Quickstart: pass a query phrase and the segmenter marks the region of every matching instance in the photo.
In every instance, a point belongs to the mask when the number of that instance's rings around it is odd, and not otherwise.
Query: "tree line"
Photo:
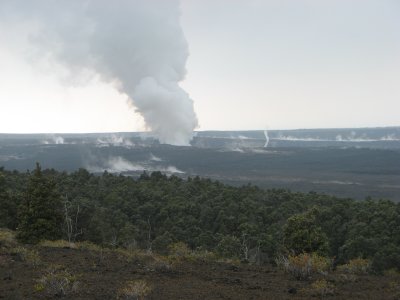
[[[400,269],[400,204],[387,200],[374,200],[356,201],[313,192],[300,193],[282,189],[265,190],[252,185],[234,187],[204,178],[192,177],[185,179],[175,176],[168,176],[158,172],[144,173],[138,178],[112,174],[105,172],[99,176],[82,169],[72,173],[60,172],[52,169],[42,170],[38,163],[36,169],[25,173],[0,169],[0,226],[16,230],[20,241],[34,244],[45,239],[54,240],[63,238],[70,241],[89,241],[108,247],[136,248],[165,253],[170,245],[181,241],[194,250],[212,251],[223,257],[238,258],[247,261],[255,258],[254,252],[265,261],[273,262],[275,257],[284,254],[314,253],[335,258],[335,263],[344,263],[354,258],[366,258],[371,259],[374,270],[378,272],[392,268]]]

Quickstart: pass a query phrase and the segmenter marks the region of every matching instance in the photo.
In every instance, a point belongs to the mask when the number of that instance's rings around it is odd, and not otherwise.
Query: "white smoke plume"
[[[268,131],[266,130],[264,130],[264,134],[266,141],[265,140],[264,148],[267,148],[269,143],[270,137],[269,139]]]
[[[63,1],[45,0],[28,1],[24,0],[0,0],[0,18],[7,16],[7,29],[12,28],[13,24],[32,23],[30,34],[31,46],[44,57],[48,57],[65,66],[74,75],[91,73],[100,77],[103,81],[113,83],[118,90],[127,95],[143,118],[147,127],[156,135],[160,142],[177,145],[188,145],[198,124],[192,101],[179,84],[185,77],[185,66],[188,55],[188,46],[179,22],[180,12],[178,0],[67,0]]]
[[[163,161],[161,158],[156,156],[151,153],[150,154],[150,160],[153,161],[159,162]]]
[[[132,148],[135,146],[133,142],[132,141],[121,136],[119,136],[115,134],[111,134],[110,136],[103,138],[98,138],[96,141],[98,147],[103,148],[101,147],[117,146],[127,148]]]
[[[53,136],[50,136],[48,140],[44,140],[43,139],[42,144],[54,144],[58,145],[60,144],[64,144],[65,142],[63,137],[59,136],[51,135]]]
[[[122,157],[118,156],[116,157],[111,157],[107,159],[109,160],[104,161],[102,165],[87,165],[86,167],[89,171],[94,172],[102,172],[106,171],[112,173],[135,172],[150,171],[148,172],[158,171],[169,174],[184,174],[185,172],[171,165],[165,166],[153,165],[149,165],[144,162],[140,163],[136,162],[132,162]],[[96,159],[97,163],[100,160]]]

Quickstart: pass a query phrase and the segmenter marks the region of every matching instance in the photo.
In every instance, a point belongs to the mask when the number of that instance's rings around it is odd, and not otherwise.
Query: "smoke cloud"
[[[192,101],[184,90],[178,84],[184,79],[186,71],[185,66],[188,55],[188,46],[179,22],[180,13],[178,0],[120,0],[116,2],[107,0],[72,0],[64,1],[42,0],[33,1],[17,0],[1,0],[0,5],[0,17],[8,17],[8,26],[13,27],[9,22],[34,24],[30,29],[30,45],[44,57],[50,58],[63,65],[74,75],[90,73],[100,77],[103,81],[113,83],[120,92],[126,94],[136,109],[142,116],[146,125],[158,138],[160,142],[177,145],[188,145],[198,124]]]

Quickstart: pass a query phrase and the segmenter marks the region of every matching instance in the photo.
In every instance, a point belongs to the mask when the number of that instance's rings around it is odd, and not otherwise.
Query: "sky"
[[[179,84],[193,101],[198,123],[196,130],[237,130],[360,127],[400,126],[400,1],[394,0],[180,0],[180,23],[188,45],[189,55],[186,65],[186,76]],[[145,121],[126,94],[95,72],[71,75],[71,71],[35,52],[31,45],[30,25],[12,22],[12,17],[5,14],[0,20],[0,133],[70,132],[106,132],[141,131],[146,129]],[[2,7],[7,0],[0,0],[0,14]]]

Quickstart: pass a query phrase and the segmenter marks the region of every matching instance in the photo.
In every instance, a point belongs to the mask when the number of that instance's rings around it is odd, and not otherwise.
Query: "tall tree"
[[[19,208],[19,222],[17,230],[17,238],[22,242],[35,244],[41,240],[54,240],[60,238],[62,233],[62,222],[63,220],[61,198],[56,189],[55,182],[42,173],[40,165],[37,162],[36,168],[30,176],[23,202]]]
[[[284,245],[287,250],[296,254],[299,254],[303,252],[311,253],[312,252],[317,252],[321,254],[327,254],[329,248],[328,243],[328,239],[325,233],[323,232],[321,227],[317,225],[316,217],[319,212],[315,207],[305,213],[301,214],[296,214],[288,218],[287,222],[283,229],[284,239]]]
[[[5,177],[2,172],[2,170],[0,167],[0,227],[5,227],[9,228],[14,229],[15,223],[14,221],[16,206],[14,201],[12,201],[10,194],[8,190],[6,182]]]

